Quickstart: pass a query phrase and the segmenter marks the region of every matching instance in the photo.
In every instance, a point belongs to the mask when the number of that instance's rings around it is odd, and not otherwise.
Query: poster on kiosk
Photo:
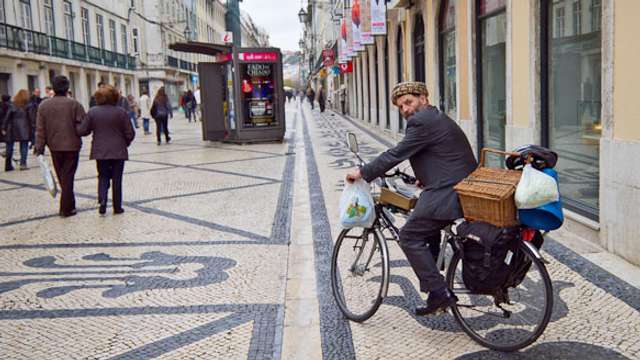
[[[248,143],[266,141],[283,141],[285,130],[285,109],[282,67],[282,56],[279,48],[239,48],[229,45],[220,45],[208,43],[190,42],[169,45],[172,50],[211,55],[215,56],[216,61],[197,64],[201,86],[203,129],[203,140]]]

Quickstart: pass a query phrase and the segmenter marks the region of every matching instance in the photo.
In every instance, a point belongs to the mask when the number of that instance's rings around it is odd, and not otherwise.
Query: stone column
[[[86,72],[84,67],[80,67],[79,72],[79,76],[78,87],[76,90],[77,94],[76,95],[76,100],[82,104],[87,108],[89,104],[90,96],[88,88]]]

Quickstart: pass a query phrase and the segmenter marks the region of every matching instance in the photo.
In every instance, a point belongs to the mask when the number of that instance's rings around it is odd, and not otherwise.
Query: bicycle
[[[550,319],[553,306],[553,293],[551,281],[545,265],[546,261],[535,246],[528,241],[521,241],[518,249],[526,262],[531,262],[521,283],[500,296],[477,293],[466,288],[462,276],[463,259],[462,246],[465,239],[457,235],[455,229],[461,220],[457,220],[442,231],[440,250],[436,263],[440,271],[445,271],[445,282],[458,298],[458,303],[450,308],[453,316],[464,332],[479,344],[491,349],[508,352],[519,350],[533,343],[544,331]],[[390,265],[388,241],[399,242],[399,229],[394,224],[396,215],[408,216],[415,202],[406,191],[389,178],[401,179],[406,184],[415,183],[416,179],[397,168],[393,174],[386,174],[373,182],[380,192],[373,191],[376,218],[371,228],[342,229],[334,245],[331,266],[331,282],[333,295],[340,310],[347,319],[357,322],[363,322],[374,315],[387,295],[390,279]],[[362,164],[355,134],[347,133],[349,148]],[[509,325],[514,319],[522,320],[524,324]]]

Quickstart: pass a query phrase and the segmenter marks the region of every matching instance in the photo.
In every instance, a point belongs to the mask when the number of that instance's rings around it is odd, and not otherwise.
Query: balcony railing
[[[178,59],[172,56],[167,56],[166,59],[166,65],[188,71],[195,71],[196,67],[196,64],[189,62],[184,60]]]
[[[7,48],[13,50],[34,53],[87,62],[130,70],[136,70],[136,61],[134,57],[127,55],[113,52],[77,42],[14,26],[2,23],[0,23],[0,48]]]

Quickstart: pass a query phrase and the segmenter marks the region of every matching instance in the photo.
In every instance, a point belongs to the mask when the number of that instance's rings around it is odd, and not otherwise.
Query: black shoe
[[[75,216],[77,214],[77,210],[76,209],[72,209],[69,213],[66,213],[60,212],[60,216],[62,216],[63,218],[72,217],[70,216]]]
[[[449,307],[453,306],[459,299],[447,288],[443,294],[431,292],[427,300],[427,307],[419,307],[415,309],[415,314],[419,316],[423,316],[432,315],[445,310]]]
[[[166,143],[169,144],[171,141],[172,140],[171,137],[169,137],[166,139]]]
[[[126,211],[122,208],[114,208],[114,214],[121,214],[125,212]]]
[[[104,203],[100,203],[99,210],[99,214],[103,215],[106,214],[106,210],[107,206],[106,202],[102,202]]]

